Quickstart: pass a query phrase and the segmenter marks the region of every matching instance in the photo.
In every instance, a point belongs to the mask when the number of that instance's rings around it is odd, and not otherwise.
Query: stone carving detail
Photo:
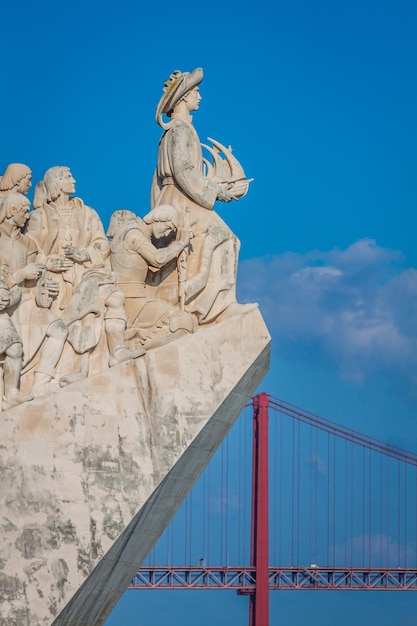
[[[200,324],[213,322],[229,309],[234,310],[236,301],[235,292],[239,241],[213,208],[216,201],[227,202],[238,199],[246,193],[249,183],[239,163],[231,154],[231,149],[226,149],[218,142],[212,141],[214,147],[209,149],[213,157],[213,165],[203,158],[201,142],[193,126],[191,113],[199,108],[200,98],[199,85],[204,77],[201,67],[191,72],[175,71],[165,83],[164,92],[157,107],[156,121],[164,130],[159,146],[157,166],[152,187],[152,207],[167,203],[177,207],[180,217],[180,226],[188,222],[195,235],[188,258],[184,291],[186,309],[196,315]],[[162,292],[171,303],[178,303],[178,269],[174,263],[166,274]],[[164,113],[169,121],[165,122],[163,118]],[[223,151],[225,159],[220,158]]]
[[[23,347],[21,339],[7,311],[12,302],[9,289],[6,283],[0,279],[0,366],[1,370],[0,385],[0,410],[12,407],[29,400],[33,399],[33,395],[24,395],[19,390],[20,376],[23,363]]]
[[[123,290],[126,297],[125,304],[128,326],[126,337],[135,345],[140,345],[146,348],[154,347],[176,338],[181,335],[196,330],[196,321],[192,315],[179,310],[161,298],[152,297],[146,284],[149,267],[160,270],[173,259],[177,259],[189,244],[192,233],[187,229],[182,229],[180,240],[174,241],[159,249],[152,244],[151,235],[156,241],[167,240],[174,235],[178,227],[178,213],[175,208],[169,205],[161,205],[142,219],[136,217],[132,212],[124,210],[116,211],[112,216],[108,233],[112,240],[111,247],[111,264],[117,278],[117,284]],[[158,282],[158,273],[153,274],[153,283]]]
[[[59,295],[50,308],[61,313],[60,317],[68,328],[68,339],[63,361],[64,374],[60,380],[60,384],[67,384],[92,373],[94,369],[89,357],[97,347],[99,353],[109,352],[108,364],[113,365],[144,354],[143,350],[128,350],[123,339],[127,321],[124,309],[124,293],[115,285],[115,277],[110,268],[110,246],[98,214],[79,198],[71,197],[75,190],[75,181],[68,167],[56,166],[47,170],[43,182],[37,184],[36,208],[31,214],[28,225],[28,233],[36,242],[42,253],[41,257],[47,270],[56,276],[59,284]]]
[[[26,195],[32,185],[32,173],[29,167],[23,164],[13,163],[8,165],[4,173],[0,178],[0,195],[4,195],[13,192],[21,193],[21,194]]]
[[[0,268],[1,276],[10,290],[10,305],[7,310],[23,344],[23,372],[29,375],[25,378],[30,378],[33,393],[38,396],[46,390],[46,386],[55,375],[55,368],[61,355],[68,332],[66,327],[57,315],[39,302],[37,282],[40,277],[42,283],[42,287],[47,303],[56,295],[58,287],[55,281],[44,278],[44,264],[39,261],[39,250],[35,241],[21,232],[29,216],[30,201],[22,194],[13,192],[6,195],[2,202],[0,212]],[[15,403],[12,398],[22,401],[32,399],[32,395],[25,397],[14,392],[10,395],[5,385],[5,393],[6,407]]]
[[[4,410],[127,360],[142,356],[149,350],[241,311],[242,305],[237,304],[235,291],[239,241],[213,208],[217,200],[226,203],[238,200],[247,193],[250,181],[231,150],[212,138],[209,145],[202,144],[193,125],[191,113],[199,108],[201,98],[199,86],[203,78],[202,68],[189,72],[175,71],[166,82],[155,118],[164,131],[159,144],[158,159],[151,192],[151,211],[142,219],[126,209],[113,212],[107,236],[97,212],[74,195],[76,182],[69,168],[62,166],[50,167],[35,188],[32,212],[26,195],[31,187],[32,172],[25,164],[10,164],[0,178],[0,408]]]

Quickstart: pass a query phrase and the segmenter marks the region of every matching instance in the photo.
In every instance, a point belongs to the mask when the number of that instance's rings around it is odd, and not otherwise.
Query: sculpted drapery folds
[[[197,314],[200,324],[214,321],[222,313],[236,302],[235,291],[239,242],[233,233],[213,209],[216,199],[226,203],[238,198],[233,194],[233,181],[221,181],[204,173],[201,143],[192,123],[191,112],[198,109],[201,98],[199,87],[203,77],[201,67],[189,73],[174,72],[165,84],[164,93],[157,107],[156,121],[165,130],[159,145],[157,166],[152,186],[152,207],[167,203],[176,207],[180,213],[180,225],[184,222],[187,209],[190,215],[190,226],[195,234],[187,264],[187,279],[185,285],[186,310]],[[172,264],[162,292],[173,304],[178,301],[177,277],[176,266]],[[170,119],[167,123],[163,121],[163,113]]]
[[[78,197],[70,197],[75,191],[75,181],[69,168],[62,166],[55,166],[46,171],[43,181],[36,186],[34,201],[34,209],[31,213],[27,228],[27,232],[37,243],[41,251],[41,260],[45,263],[47,270],[53,273],[60,285],[59,297],[52,304],[52,309],[62,314],[87,270],[110,270],[109,261],[110,247],[98,214]]]
[[[7,311],[12,303],[12,300],[8,286],[3,280],[0,280],[0,364],[2,365],[3,375],[0,379],[0,411],[33,399],[33,395],[26,395],[20,392],[20,378],[23,362],[23,347],[21,339]]]

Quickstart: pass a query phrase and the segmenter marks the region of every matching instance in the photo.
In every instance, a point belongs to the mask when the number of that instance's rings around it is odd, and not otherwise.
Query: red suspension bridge
[[[249,626],[269,626],[269,590],[388,590],[417,591],[417,455],[347,428],[283,401],[263,393],[254,398],[239,419],[143,566],[137,573],[129,589],[229,589],[250,597]]]

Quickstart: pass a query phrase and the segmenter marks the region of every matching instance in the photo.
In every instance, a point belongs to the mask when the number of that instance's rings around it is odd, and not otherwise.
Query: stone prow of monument
[[[0,582],[0,626],[97,626],[104,623],[139,567],[156,542],[268,370],[269,362],[270,336],[257,307],[239,307],[233,315],[168,344],[148,351],[146,355],[109,368],[95,375],[2,413],[0,424],[2,567]]]

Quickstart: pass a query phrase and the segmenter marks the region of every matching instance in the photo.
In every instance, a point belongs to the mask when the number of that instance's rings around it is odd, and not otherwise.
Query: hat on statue
[[[165,81],[163,89],[164,92],[158,104],[156,111],[156,120],[158,124],[164,128],[165,126],[162,120],[162,115],[165,114],[170,117],[173,110],[177,103],[190,91],[202,82],[203,78],[203,72],[202,68],[197,68],[190,72],[183,72],[176,70],[171,74],[169,79]]]

